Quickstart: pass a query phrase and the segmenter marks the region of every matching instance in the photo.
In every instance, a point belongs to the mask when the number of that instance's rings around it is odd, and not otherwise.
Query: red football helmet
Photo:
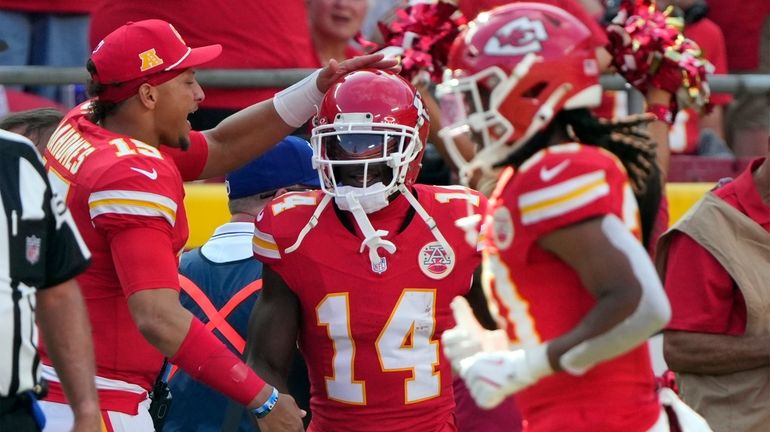
[[[465,177],[476,168],[487,169],[504,160],[537,132],[546,127],[557,112],[563,109],[598,106],[601,98],[601,88],[598,80],[600,72],[590,31],[581,21],[560,8],[540,3],[516,2],[482,13],[457,37],[450,51],[444,81],[436,90],[446,125],[440,132],[454,161]],[[454,140],[460,135],[469,135],[478,148],[472,161],[465,160],[455,146]]]
[[[314,163],[323,180],[321,189],[336,197],[338,182],[335,178],[335,168],[344,165],[361,164],[366,174],[373,164],[385,164],[393,170],[392,180],[385,187],[387,196],[396,191],[401,184],[411,186],[417,177],[429,129],[429,119],[419,94],[411,84],[396,74],[386,71],[374,69],[366,69],[350,72],[330,87],[321,103],[318,113],[313,120],[311,143],[314,153]],[[364,188],[368,187],[365,174]]]

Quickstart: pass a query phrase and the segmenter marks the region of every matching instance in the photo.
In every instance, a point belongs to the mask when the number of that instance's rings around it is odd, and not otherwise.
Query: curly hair
[[[652,141],[644,126],[651,121],[652,117],[645,115],[635,115],[613,121],[597,118],[586,108],[559,111],[547,128],[537,133],[519,149],[498,165],[511,165],[518,167],[537,152],[551,145],[551,137],[558,131],[564,131],[575,140],[583,144],[596,146],[606,149],[618,157],[626,170],[640,210],[643,242],[646,246],[649,243],[662,195],[662,185],[660,169],[656,161],[656,143]]]
[[[115,111],[119,103],[109,102],[97,99],[94,99],[90,105],[90,120],[95,123],[99,123]],[[89,79],[87,85],[87,93],[89,97],[96,98],[104,92],[105,86],[96,82],[92,79]],[[86,65],[86,68],[92,77],[97,73],[95,64],[89,59]]]

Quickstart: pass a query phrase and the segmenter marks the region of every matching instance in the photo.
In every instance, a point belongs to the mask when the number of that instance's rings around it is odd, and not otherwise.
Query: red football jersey
[[[385,238],[397,246],[395,253],[380,252],[384,259],[375,273],[366,248],[359,254],[363,238],[344,227],[331,202],[321,214],[317,226],[304,237],[299,248],[289,254],[284,250],[293,245],[323,196],[321,191],[286,194],[272,202],[257,219],[254,246],[256,256],[280,274],[301,303],[302,322],[299,339],[300,348],[307,362],[311,384],[312,430],[330,432],[392,431],[397,430],[434,432],[454,429],[454,405],[451,367],[440,349],[440,335],[454,324],[449,304],[455,296],[468,293],[474,271],[482,261],[477,245],[469,245],[462,230],[455,226],[455,220],[469,215],[469,207],[475,214],[483,214],[487,200],[477,192],[465,188],[415,185],[414,190],[419,202],[433,219],[453,251],[446,251],[436,240],[425,222],[416,214],[400,234],[393,228]],[[410,205],[402,195],[385,208],[368,216],[375,229],[383,229],[384,225],[399,226]]]
[[[163,151],[127,136],[113,133],[89,121],[85,115],[85,104],[72,110],[53,134],[44,156],[54,188],[66,196],[66,202],[83,238],[93,255],[91,266],[77,278],[88,308],[93,332],[97,371],[101,404],[104,409],[136,410],[136,399],[141,396],[141,391],[150,389],[162,365],[163,355],[145,340],[134,323],[128,308],[127,297],[135,291],[161,286],[178,287],[175,271],[170,272],[175,279],[168,280],[160,275],[149,274],[147,269],[131,268],[125,263],[114,262],[109,245],[112,239],[126,229],[136,227],[155,229],[168,235],[175,253],[182,249],[188,237],[188,226],[183,201],[184,191],[180,172],[171,156]],[[205,139],[201,134],[193,132],[190,136],[192,150],[186,156],[195,159],[206,158]],[[52,386],[53,400],[61,402],[60,386]],[[190,164],[202,168],[203,162],[197,161]],[[44,352],[43,363],[51,364]]]
[[[551,147],[539,152],[523,164],[514,175],[512,167],[503,173],[490,203],[486,220],[486,247],[484,251],[485,290],[490,300],[490,309],[513,343],[530,345],[552,340],[573,329],[595,304],[594,297],[583,287],[576,271],[537,244],[538,239],[554,231],[590,218],[614,213],[639,238],[639,219],[637,205],[623,166],[612,154],[600,148],[572,143]],[[516,400],[529,431],[643,431],[652,426],[660,413],[647,346],[643,345],[623,355],[597,365],[582,376],[574,376],[564,372],[557,373],[516,394]]]

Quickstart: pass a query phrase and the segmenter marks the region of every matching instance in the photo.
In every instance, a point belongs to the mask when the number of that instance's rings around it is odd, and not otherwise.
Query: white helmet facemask
[[[396,251],[396,246],[383,238],[388,235],[388,231],[374,229],[367,215],[385,208],[389,203],[389,197],[398,191],[403,184],[410,164],[419,155],[422,145],[416,128],[395,123],[373,122],[371,113],[338,113],[335,118],[334,123],[316,126],[312,131],[311,142],[314,154],[313,163],[319,173],[322,189],[327,197],[332,197],[341,210],[350,212],[364,237],[359,252],[363,252],[364,248],[368,248],[373,271],[386,268],[381,263],[380,248],[391,254]],[[342,184],[336,177],[335,168],[356,165],[361,167],[361,187]],[[380,164],[384,164],[392,170],[392,176],[386,185],[380,178],[370,185],[370,169],[380,169]],[[347,152],[346,158],[333,154],[332,146]],[[368,155],[361,158],[352,158],[356,153]]]
[[[299,247],[303,239],[317,224],[320,216],[333,197],[339,209],[350,212],[364,237],[359,249],[360,254],[367,248],[372,270],[378,274],[387,270],[386,260],[380,253],[380,249],[392,255],[397,249],[394,243],[384,239],[390,232],[383,230],[375,230],[367,215],[388,206],[388,197],[396,192],[400,192],[426,224],[436,239],[450,255],[454,256],[454,252],[440,231],[437,225],[407,188],[404,181],[410,164],[419,156],[423,146],[416,128],[390,123],[372,123],[370,113],[339,113],[333,125],[321,125],[313,129],[311,140],[314,153],[313,163],[318,171],[325,196],[293,245],[286,249],[284,253],[291,253]],[[382,147],[382,152],[374,151],[373,157],[357,159],[333,159],[328,157],[328,149],[324,148],[324,137],[339,140],[335,143],[360,151],[370,146],[373,150]],[[348,186],[337,182],[334,171],[334,166],[363,164],[361,187]],[[369,169],[375,163],[386,163],[393,171],[393,177],[386,186],[381,180],[369,185]],[[344,135],[348,135],[349,142],[345,142]],[[372,139],[365,137],[373,134]]]
[[[473,171],[480,170],[486,174],[492,174],[494,164],[504,159],[505,155],[512,153],[524,140],[520,140],[512,146],[507,143],[514,132],[514,126],[497,110],[508,95],[528,72],[538,58],[535,54],[527,54],[509,76],[500,67],[490,67],[468,77],[453,78],[450,70],[446,71],[443,83],[436,87],[436,96],[439,101],[443,118],[447,124],[438,133],[444,142],[448,153],[458,170],[460,182],[467,186]],[[474,144],[473,153],[468,160],[457,147],[460,140]],[[487,83],[486,87],[492,88],[487,101],[482,98],[480,87],[481,82]]]

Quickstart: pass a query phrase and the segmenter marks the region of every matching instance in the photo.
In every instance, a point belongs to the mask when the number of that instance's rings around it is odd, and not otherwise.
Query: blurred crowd
[[[156,2],[139,0],[128,3],[91,0],[60,2],[2,0],[0,4],[0,37],[9,47],[0,54],[0,65],[61,66],[79,67],[84,64],[90,52],[109,31],[126,22],[154,17],[171,21],[191,44],[206,44],[215,40],[224,46],[222,56],[201,68],[224,69],[267,69],[312,68],[327,64],[330,59],[341,60],[361,53],[367,48],[356,42],[361,39],[377,42],[383,40],[376,23],[391,21],[396,10],[406,6],[406,0],[320,0],[272,2],[249,1],[236,4],[209,0]],[[685,36],[697,42],[712,65],[714,74],[770,74],[770,43],[769,4],[763,0],[744,1],[738,9],[728,0],[657,0],[659,8],[673,7],[673,14],[682,18]],[[712,107],[708,113],[680,110],[670,130],[670,147],[673,155],[704,155],[714,160],[739,158],[738,168],[745,165],[746,158],[763,154],[770,124],[768,95],[741,88],[734,94],[712,94]],[[0,114],[45,106],[66,110],[88,97],[82,84],[60,86],[0,86]],[[252,103],[269,98],[278,88],[206,88],[206,99],[191,119],[193,127],[199,130],[211,128],[228,115]],[[576,0],[585,15],[605,25],[620,6],[618,0]],[[628,114],[629,106],[628,92],[607,91],[598,113],[605,118],[615,118]],[[431,146],[426,162],[431,166],[425,172],[433,183],[449,181],[449,170],[441,157],[442,153]],[[478,12],[506,2],[485,0],[459,3],[461,11],[471,20]],[[687,163],[693,159],[684,158],[677,168],[698,170]],[[673,179],[688,179],[686,174],[674,173]],[[308,130],[305,126],[296,133],[307,136]]]

